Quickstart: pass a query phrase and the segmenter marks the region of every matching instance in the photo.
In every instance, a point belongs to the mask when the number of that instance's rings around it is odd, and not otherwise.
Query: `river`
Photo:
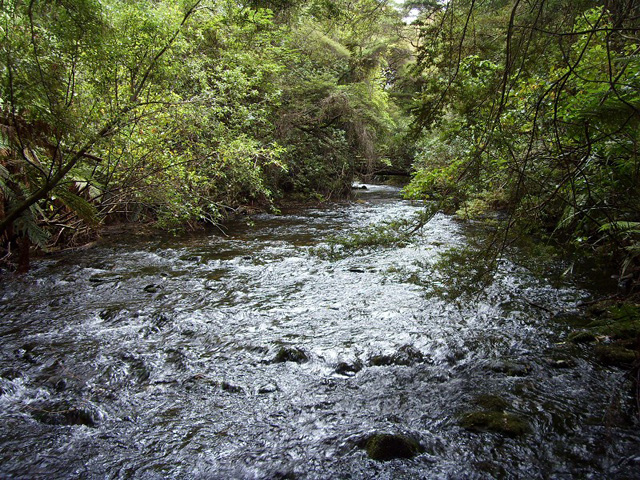
[[[121,237],[88,250],[44,257],[26,276],[0,276],[0,478],[94,478],[329,479],[640,478],[640,434],[624,388],[625,372],[594,363],[586,346],[567,344],[568,319],[578,303],[598,294],[576,279],[541,278],[506,255],[484,292],[463,298],[448,290],[452,279],[434,266],[447,250],[465,245],[475,232],[448,216],[437,214],[407,244],[361,250],[348,255],[325,256],[329,236],[347,234],[387,219],[408,218],[423,207],[401,199],[396,188],[370,185],[354,202],[278,215],[261,214],[229,225],[226,230],[179,237]],[[464,429],[459,420],[485,396],[499,396],[506,410],[526,422],[526,432],[516,435]],[[361,446],[375,432],[404,435],[420,442],[422,452],[411,459],[371,460]]]

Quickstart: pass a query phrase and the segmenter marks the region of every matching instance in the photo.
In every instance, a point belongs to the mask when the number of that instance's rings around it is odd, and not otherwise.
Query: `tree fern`
[[[616,231],[621,232],[628,234],[640,234],[640,222],[621,221],[617,221],[604,224],[599,228],[600,232]]]
[[[100,221],[96,207],[80,196],[79,196],[67,188],[62,186],[54,189],[53,193],[54,197],[64,204],[67,208],[85,222],[91,225],[97,225]]]
[[[39,227],[36,221],[37,215],[35,207],[32,207],[15,220],[13,224],[16,233],[28,237],[31,242],[40,248],[45,249],[47,243],[50,238],[50,233]]]

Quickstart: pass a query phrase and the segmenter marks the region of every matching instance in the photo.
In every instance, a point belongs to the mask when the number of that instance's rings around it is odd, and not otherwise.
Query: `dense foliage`
[[[567,243],[612,251],[628,268],[640,260],[640,6],[637,1],[499,0],[420,0],[403,5],[418,19],[407,27],[400,7],[380,0],[250,0],[246,3],[208,0],[0,0],[0,241],[5,259],[19,249],[25,258],[31,245],[47,248],[86,241],[101,224],[150,220],[162,228],[174,229],[221,221],[230,211],[275,207],[285,195],[307,198],[333,198],[346,195],[355,176],[414,166],[415,176],[405,191],[409,197],[435,199],[443,207],[470,218],[498,208],[509,212],[508,232],[552,236]]]
[[[427,2],[419,6],[420,41],[417,74],[421,83],[415,110],[420,131],[416,173],[407,191],[410,196],[436,198],[446,207],[469,217],[497,208],[506,209],[511,216],[507,228],[513,232],[555,237],[562,241],[614,253],[625,269],[638,264],[640,247],[640,4],[632,0],[595,2],[558,0],[462,0],[447,2]]]
[[[31,243],[46,248],[84,241],[99,224],[120,221],[152,220],[167,229],[217,222],[231,211],[254,205],[269,206],[285,193],[328,197],[345,194],[355,173],[371,174],[404,148],[398,141],[408,126],[392,96],[395,82],[412,53],[400,34],[405,27],[397,10],[374,0],[284,3],[255,2],[247,4],[206,0],[81,0],[45,1],[4,0],[0,2],[0,240],[7,254],[19,248],[27,252]]]

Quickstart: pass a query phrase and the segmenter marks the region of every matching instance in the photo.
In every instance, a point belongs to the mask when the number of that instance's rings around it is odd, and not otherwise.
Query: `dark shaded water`
[[[331,235],[390,218],[410,217],[420,206],[398,200],[396,189],[375,186],[360,194],[361,202],[283,216],[258,215],[253,226],[235,224],[227,237],[212,234],[179,239],[130,240],[44,260],[26,277],[3,276],[0,291],[0,478],[236,478],[241,479],[310,478],[640,478],[640,434],[628,408],[622,371],[602,367],[588,360],[588,349],[563,343],[569,326],[548,313],[570,311],[589,294],[569,284],[559,287],[504,259],[496,279],[476,300],[454,301],[433,293],[449,283],[433,266],[445,249],[465,243],[467,233],[449,217],[438,215],[423,229],[415,244],[362,253],[332,261],[310,253]],[[492,433],[472,433],[458,426],[458,419],[480,394],[498,394],[509,403],[508,411],[527,419],[531,432],[514,438]],[[413,459],[375,462],[359,446],[371,432],[403,433],[418,439],[426,451]],[[310,359],[302,363],[273,361],[282,346],[302,349]],[[405,359],[373,367],[380,355]]]

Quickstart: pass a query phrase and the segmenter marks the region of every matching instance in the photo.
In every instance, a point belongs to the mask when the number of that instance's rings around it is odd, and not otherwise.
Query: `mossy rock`
[[[509,403],[502,398],[496,395],[488,394],[477,396],[473,401],[474,404],[486,410],[496,412],[501,412],[509,407]]]
[[[278,351],[273,361],[275,363],[282,363],[286,362],[303,363],[308,361],[309,359],[308,355],[301,349],[296,347],[291,348],[287,347],[281,347]]]
[[[416,440],[402,435],[388,434],[375,434],[366,439],[365,449],[369,458],[379,461],[385,461],[402,458],[408,459],[417,455],[424,450]]]
[[[525,420],[518,416],[510,413],[491,411],[477,411],[475,412],[469,412],[462,415],[459,422],[460,426],[468,430],[475,432],[485,432],[487,431],[502,434],[508,436],[519,436],[530,432],[530,426]]]
[[[369,365],[372,366],[388,366],[393,365],[393,356],[389,355],[373,355],[369,360]]]
[[[604,335],[616,340],[621,340],[634,341],[640,337],[640,307],[634,304],[628,303],[620,303],[613,305],[606,305],[602,307],[602,313],[590,323],[591,330],[598,334]]]
[[[619,303],[609,308],[609,315],[616,320],[631,320],[640,321],[640,306],[636,305],[632,303]]]
[[[629,340],[633,341],[639,337],[640,337],[640,321],[634,320],[621,321],[617,321],[601,326],[596,329],[601,334],[617,340]]]
[[[600,345],[596,347],[595,352],[599,361],[608,366],[629,367],[633,365],[637,357],[636,352],[617,344],[610,344],[608,345]]]
[[[575,331],[571,332],[568,336],[568,341],[575,343],[588,343],[596,341],[596,335],[589,331],[584,330]]]

